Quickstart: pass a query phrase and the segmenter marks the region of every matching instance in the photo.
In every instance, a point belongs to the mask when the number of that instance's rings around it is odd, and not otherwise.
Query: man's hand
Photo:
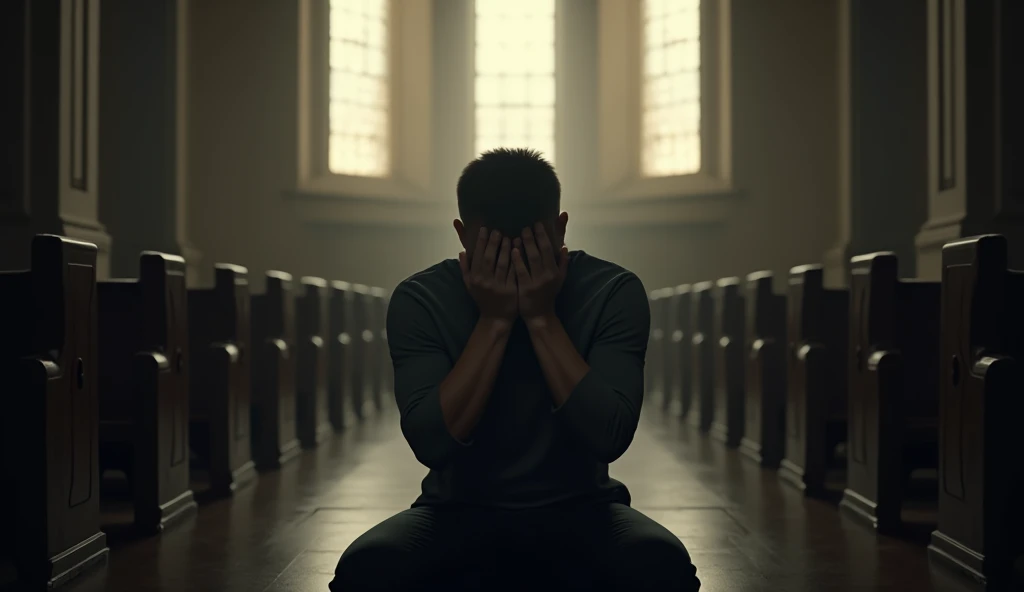
[[[528,228],[524,229],[521,238],[515,239],[515,247],[512,251],[512,258],[518,282],[518,299],[519,313],[526,322],[545,319],[555,314],[555,300],[565,279],[568,267],[568,249],[563,246],[556,252],[546,233],[543,224],[537,223],[533,232]],[[529,263],[529,270],[524,261],[524,257]]]
[[[468,261],[467,252],[459,252],[459,262],[466,288],[478,306],[481,319],[513,323],[518,313],[516,275],[510,264],[511,241],[496,230],[491,232],[488,238],[487,228],[481,228],[472,261]]]

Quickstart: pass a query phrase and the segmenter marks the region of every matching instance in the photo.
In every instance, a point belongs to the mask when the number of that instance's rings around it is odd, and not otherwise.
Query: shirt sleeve
[[[650,310],[646,291],[639,278],[631,274],[618,287],[607,303],[599,321],[594,340],[585,358],[590,368],[561,407],[555,411],[589,451],[602,462],[612,463],[624,453],[631,443],[638,425],[643,399],[644,367],[650,327]]]
[[[439,396],[439,385],[452,369],[453,363],[443,345],[436,325],[424,305],[407,289],[400,286],[392,295],[387,313],[386,327],[390,352],[394,370],[394,390],[403,434],[417,459],[430,469],[438,470],[447,465],[458,449],[466,445],[456,440],[449,432],[443,418]]]

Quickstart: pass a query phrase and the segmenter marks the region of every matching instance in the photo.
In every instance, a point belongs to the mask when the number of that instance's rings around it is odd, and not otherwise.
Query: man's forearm
[[[546,381],[552,394],[554,407],[562,407],[590,368],[587,363],[578,352],[559,319],[553,315],[542,318],[528,320],[527,325],[533,346]]]
[[[481,318],[477,323],[459,359],[439,387],[440,404],[446,427],[454,438],[463,442],[468,441],[479,420],[488,400],[501,365],[511,330],[511,323]]]

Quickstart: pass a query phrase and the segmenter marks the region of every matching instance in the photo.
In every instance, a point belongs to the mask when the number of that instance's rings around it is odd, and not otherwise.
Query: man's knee
[[[623,567],[630,572],[630,576],[634,582],[638,583],[637,589],[650,590],[667,590],[691,592],[699,589],[700,583],[696,576],[696,569],[692,562],[688,551],[676,536],[667,531],[663,533],[653,533],[637,540],[622,550]]]
[[[372,531],[357,539],[345,550],[340,559],[330,589],[335,592],[340,591],[385,590],[390,589],[399,584],[398,579],[409,573],[410,554],[399,541],[375,536]]]

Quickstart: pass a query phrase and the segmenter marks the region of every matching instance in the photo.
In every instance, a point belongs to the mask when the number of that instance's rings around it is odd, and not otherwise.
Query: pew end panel
[[[746,359],[745,428],[740,451],[766,468],[777,468],[782,459],[785,442],[786,384],[786,298],[773,292],[774,274],[768,270],[747,275],[747,292],[745,301],[747,313],[745,346],[749,348]]]
[[[301,450],[297,434],[295,384],[294,319],[294,303],[291,292],[292,276],[285,272],[269,270],[266,274],[266,288],[264,293],[253,295],[251,299],[252,322],[253,362],[251,366],[252,406],[252,446],[258,470],[272,470],[298,455]]]
[[[389,300],[387,292],[383,288],[375,287],[370,289],[373,299],[372,329],[376,344],[376,351],[374,371],[374,386],[381,407],[386,396],[394,395],[389,386],[389,377],[392,369],[386,331],[386,319]]]
[[[691,287],[688,283],[674,287],[669,306],[669,326],[671,333],[665,358],[665,362],[669,369],[671,389],[670,397],[675,403],[671,406],[670,414],[683,418],[688,414],[692,406],[692,374],[691,370],[692,356],[691,350],[692,340],[690,324]]]
[[[648,401],[659,401],[659,407],[662,411],[666,410],[670,402],[666,394],[666,375],[668,368],[665,361],[667,318],[667,308],[670,289],[661,288],[652,291],[648,294],[651,317],[651,326],[649,336],[645,366],[645,395]]]
[[[181,521],[196,511],[197,507],[190,485],[187,439],[182,439],[183,431],[179,426],[188,422],[180,401],[181,386],[177,382],[176,363],[161,353],[149,351],[136,354],[132,363],[132,369],[136,407],[134,422],[135,436],[134,472],[135,480],[133,487],[136,526],[146,533],[160,532]]]
[[[849,394],[847,462],[847,485],[841,505],[852,516],[860,519],[880,532],[893,532],[902,526],[901,509],[910,492],[907,486],[913,470],[935,469],[937,461],[937,390],[940,292],[938,283],[899,279],[898,260],[894,253],[882,252],[855,257],[851,261],[851,286],[848,373]],[[929,494],[926,501],[935,501]]]
[[[0,290],[8,299],[9,308],[0,317],[0,329],[4,337],[0,346],[0,368],[10,389],[4,403],[7,413],[0,414],[0,499],[3,503],[0,540],[0,582],[32,588],[52,588],[68,582],[79,574],[105,562],[108,556],[107,540],[99,525],[98,414],[98,387],[96,277],[97,246],[53,235],[36,235],[31,246],[31,268],[26,271],[0,273]]]
[[[856,382],[850,385],[860,393],[855,401],[851,396],[851,420],[859,415],[860,419],[850,425],[850,432],[847,486],[839,507],[883,534],[894,531],[900,523],[903,483],[903,442],[898,427],[906,424],[902,405],[898,404],[903,394],[902,384],[904,380],[905,364],[900,351],[874,351]],[[885,430],[883,425],[898,428]]]
[[[719,279],[716,286],[714,308],[714,332],[717,338],[715,345],[715,410],[711,434],[731,448],[739,446],[745,429],[745,355],[744,340],[746,336],[745,327],[745,308],[741,280],[737,277]]]
[[[1006,238],[996,235],[983,235],[951,243],[944,246],[941,306],[942,332],[939,380],[939,504],[938,525],[931,538],[929,556],[932,562],[957,574],[970,582],[994,589],[1010,586],[1016,565],[1024,554],[1024,544],[1020,535],[1024,528],[1024,513],[1019,502],[1024,496],[1024,479],[1021,460],[1024,450],[1018,429],[1024,406],[1020,393],[1024,378],[1019,364],[1022,350],[1021,302],[1024,297],[1024,282],[1020,273],[1008,269]]]
[[[845,486],[838,483],[845,474],[845,450],[847,410],[846,359],[848,327],[848,290],[824,289],[822,266],[818,265],[803,265],[790,269],[787,318],[789,350],[785,457],[781,463],[780,477],[791,483],[802,481],[800,488],[810,495],[821,496],[836,488],[840,494]]]
[[[352,359],[353,343],[351,331],[351,312],[353,296],[350,283],[341,281],[331,281],[329,289],[329,327],[327,344],[328,356],[328,373],[329,413],[331,423],[336,431],[342,431],[351,421],[352,411],[348,408],[352,395]]]
[[[184,260],[178,256],[146,251],[140,255],[140,267],[138,283],[140,341],[126,368],[132,377],[133,418],[134,476],[133,491],[136,527],[145,532],[160,532],[194,513],[197,507],[190,485],[189,450],[189,349],[187,295]]]
[[[354,346],[353,351],[352,382],[353,386],[352,408],[359,420],[372,416],[376,409],[376,397],[372,390],[372,371],[374,356],[375,337],[368,321],[369,312],[372,307],[372,297],[369,286],[362,284],[352,284],[353,297],[352,320]]]
[[[333,432],[329,417],[327,383],[327,346],[325,339],[327,332],[327,282],[321,278],[307,276],[300,279],[301,292],[296,298],[296,411],[298,438],[303,448],[314,448]]]
[[[250,361],[251,356],[250,295],[246,268],[218,262],[215,266],[215,285],[209,289],[190,289],[188,293],[190,354],[190,446],[194,456],[190,464],[194,478],[203,471],[208,472],[209,494],[213,496],[229,495],[256,476],[251,445],[250,424],[251,420]]]
[[[715,403],[714,392],[714,362],[715,358],[714,329],[714,302],[713,295],[714,283],[710,281],[693,284],[691,299],[691,326],[693,330],[691,348],[692,396],[697,405],[697,412],[691,415],[691,423],[704,432],[710,431],[714,420]]]

